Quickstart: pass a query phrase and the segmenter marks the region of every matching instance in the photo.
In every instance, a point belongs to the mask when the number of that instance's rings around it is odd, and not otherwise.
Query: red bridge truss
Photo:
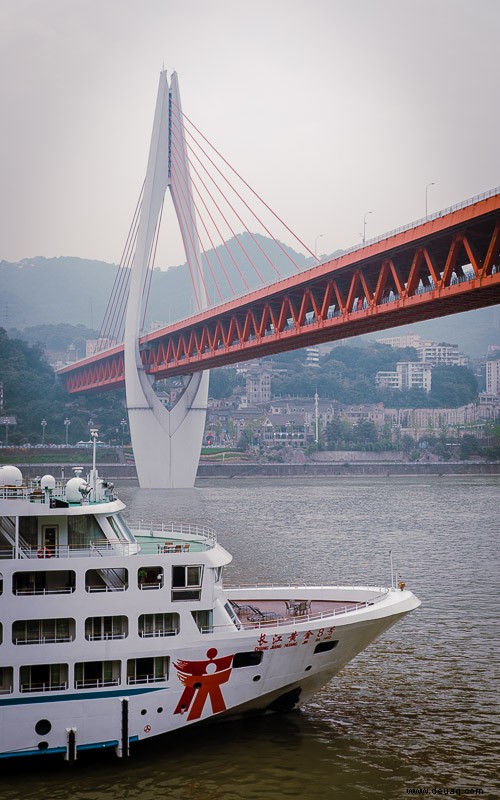
[[[140,347],[144,369],[156,379],[179,375],[260,357],[323,342],[345,338],[500,303],[500,194],[497,190],[488,196],[452,209],[414,226],[359,247],[334,259],[142,337]],[[69,392],[114,389],[124,385],[123,345],[119,345],[59,370]]]

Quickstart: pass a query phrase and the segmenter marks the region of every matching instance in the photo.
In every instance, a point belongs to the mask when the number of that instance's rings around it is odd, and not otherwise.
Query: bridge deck
[[[397,326],[500,303],[500,192],[495,192],[481,199],[450,210],[427,221],[367,244],[324,263],[140,338],[141,357],[145,370],[157,379],[189,373],[315,344],[382,330]],[[120,345],[59,370],[70,392],[120,388],[124,383],[124,347]]]

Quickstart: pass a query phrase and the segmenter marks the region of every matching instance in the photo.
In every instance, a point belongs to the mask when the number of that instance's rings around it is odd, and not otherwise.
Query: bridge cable
[[[317,261],[318,259],[310,249],[278,215],[273,210],[263,199],[232,166],[209,140],[184,113],[174,101],[173,105],[178,113],[180,112],[182,116],[212,149],[229,168],[242,182],[249,190],[280,223],[307,252]],[[286,256],[290,259],[298,269],[300,269],[282,247],[281,248]],[[194,138],[187,127],[186,132]]]

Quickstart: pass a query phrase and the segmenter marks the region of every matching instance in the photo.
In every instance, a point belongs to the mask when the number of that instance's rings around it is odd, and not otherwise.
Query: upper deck
[[[60,559],[117,557],[121,558],[140,554],[153,555],[200,553],[216,547],[216,534],[211,528],[195,524],[154,522],[145,525],[143,521],[127,523],[121,513],[126,507],[116,496],[113,484],[100,478],[94,469],[85,480],[78,475],[65,481],[48,476],[25,484],[20,478],[15,482],[0,486],[0,559],[21,559],[40,560],[39,568]]]

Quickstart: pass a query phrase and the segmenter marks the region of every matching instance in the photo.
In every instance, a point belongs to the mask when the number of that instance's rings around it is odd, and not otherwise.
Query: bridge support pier
[[[169,187],[180,228],[188,263],[195,282],[197,297],[201,308],[206,307],[207,303],[203,282],[200,278],[201,264],[181,108],[177,77],[174,72],[169,86],[166,72],[161,72],[154,121],[127,306],[124,349],[126,398],[132,445],[139,482],[141,488],[188,488],[194,486],[204,430],[208,395],[208,371],[186,377],[184,390],[172,408],[166,409],[156,396],[150,379],[144,370],[138,343],[141,330],[143,297],[155,233],[166,191]],[[171,183],[172,137],[172,121],[174,114],[176,119],[175,144],[177,173],[180,177],[175,185]],[[176,189],[177,184],[184,188],[180,191]]]

